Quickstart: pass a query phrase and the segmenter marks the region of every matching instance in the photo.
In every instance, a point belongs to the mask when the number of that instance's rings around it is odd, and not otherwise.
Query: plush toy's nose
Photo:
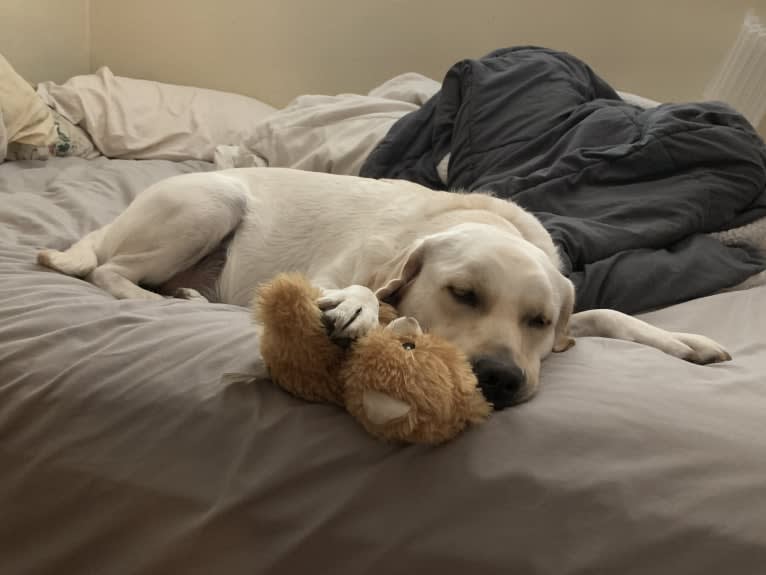
[[[491,356],[482,356],[472,360],[472,367],[478,381],[479,386],[486,400],[492,404],[495,410],[500,410],[519,402],[525,395],[524,390],[526,383],[526,376],[523,370],[516,365],[511,359]]]

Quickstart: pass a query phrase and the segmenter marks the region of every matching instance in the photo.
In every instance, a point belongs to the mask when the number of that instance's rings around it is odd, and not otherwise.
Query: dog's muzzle
[[[513,361],[507,358],[501,358],[490,356],[482,356],[472,360],[472,367],[478,381],[479,386],[486,400],[492,404],[495,410],[500,410],[525,400],[526,374]]]

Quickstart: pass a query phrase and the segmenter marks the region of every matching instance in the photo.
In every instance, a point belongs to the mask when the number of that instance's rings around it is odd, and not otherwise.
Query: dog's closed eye
[[[551,320],[543,314],[536,314],[530,316],[526,318],[526,323],[530,328],[540,329],[545,328],[551,325]]]
[[[479,303],[479,298],[476,292],[471,289],[461,288],[454,286],[448,286],[446,288],[454,300],[463,305],[471,307],[478,307]]]

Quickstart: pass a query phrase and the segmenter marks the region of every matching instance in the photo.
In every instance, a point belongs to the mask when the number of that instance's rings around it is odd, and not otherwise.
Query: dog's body
[[[325,292],[319,303],[338,337],[355,338],[377,323],[378,297],[395,301],[400,313],[416,317],[425,329],[445,337],[467,352],[485,389],[505,388],[506,392],[495,403],[512,404],[532,396],[537,386],[540,360],[552,351],[561,351],[572,345],[571,337],[593,335],[638,341],[690,362],[709,363],[730,359],[720,345],[702,336],[667,332],[613,310],[597,310],[571,315],[575,296],[572,285],[559,271],[559,257],[549,234],[533,216],[510,202],[484,195],[437,192],[406,181],[376,180],[275,168],[247,168],[172,177],[146,189],[113,223],[91,233],[64,252],[43,250],[37,261],[64,273],[80,276],[120,298],[159,299],[165,293],[249,306],[255,286],[285,271],[300,271]],[[138,286],[147,285],[159,293]]]

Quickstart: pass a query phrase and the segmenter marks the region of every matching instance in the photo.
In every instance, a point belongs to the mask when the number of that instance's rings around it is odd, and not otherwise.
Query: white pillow
[[[416,110],[441,88],[438,82],[416,73],[405,73],[391,79],[364,95],[353,94],[325,95],[302,95],[258,125],[241,147],[219,146],[216,162],[217,168],[255,166],[286,167],[328,173],[358,175],[363,163],[396,121],[406,114]]]
[[[38,85],[38,94],[50,106],[72,122],[84,128],[97,148],[106,156],[113,158],[182,160],[193,159],[213,161],[216,145],[238,145],[249,136],[256,124],[276,110],[272,107],[255,99],[231,93],[116,76],[105,66],[93,74],[73,77],[62,85],[46,82]]]
[[[4,57],[0,54],[0,110],[4,127],[4,140],[9,144],[15,142],[40,146],[47,146],[55,140],[55,134],[54,122],[50,110],[35,93],[34,89],[18,74]]]

